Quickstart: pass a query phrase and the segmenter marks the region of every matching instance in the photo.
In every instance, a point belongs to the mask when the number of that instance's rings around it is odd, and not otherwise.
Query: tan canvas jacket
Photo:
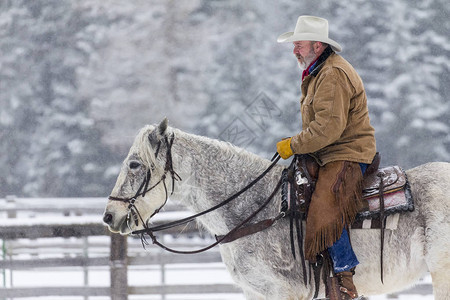
[[[302,131],[291,139],[291,148],[295,154],[312,154],[322,166],[332,161],[343,160],[366,163],[371,163],[376,151],[376,145],[373,128],[370,123],[365,90],[361,79],[353,67],[342,57],[332,52],[326,60],[304,79],[301,86],[302,92],[301,103]]]

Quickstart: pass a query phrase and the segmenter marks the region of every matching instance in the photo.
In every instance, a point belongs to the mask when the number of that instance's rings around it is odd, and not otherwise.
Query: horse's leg
[[[259,294],[255,294],[253,291],[249,290],[243,290],[244,295],[246,299],[247,300],[270,300],[274,299],[293,300],[308,300],[308,298],[300,296],[285,296],[283,292],[280,296],[272,296],[274,295],[266,296],[262,296]]]
[[[278,252],[270,247],[270,243],[262,241],[265,240],[275,240],[266,237],[254,242],[242,239],[239,245],[235,244],[221,245],[221,251],[222,259],[235,282],[239,284],[247,300],[271,300],[275,299],[292,300],[308,300],[304,295],[308,295],[307,288],[301,282],[299,266],[294,268],[295,264],[291,259],[290,254],[286,255],[287,259],[280,258],[276,259],[279,256],[273,254]],[[255,247],[254,245],[264,245],[268,248],[264,250]],[[272,253],[269,258],[266,253]]]
[[[236,249],[233,244],[225,244],[220,247],[221,252],[222,260],[227,268],[232,278],[238,285],[242,290],[246,300],[265,300],[264,296],[254,291],[253,287],[249,284],[247,279],[240,271],[240,267],[245,264],[241,262],[237,263],[234,254],[239,253],[239,249]]]
[[[450,300],[450,284],[449,282],[450,278],[450,274],[449,265],[447,265],[447,269],[443,268],[442,272],[440,271],[432,272],[431,274],[433,283],[433,293],[436,300]]]
[[[267,299],[259,294],[255,294],[253,291],[244,289],[243,292],[246,300],[264,300]]]
[[[448,195],[448,185],[450,182],[450,172],[448,168],[449,164],[435,163],[416,168],[410,171],[413,194],[417,200],[419,209],[424,219],[425,249],[425,260],[432,277],[433,290],[436,300],[450,300],[450,223],[449,219],[450,203],[450,199]]]
[[[426,261],[432,277],[433,291],[436,300],[450,300],[450,239],[448,236],[450,232],[450,223],[445,223],[430,224],[426,231]]]

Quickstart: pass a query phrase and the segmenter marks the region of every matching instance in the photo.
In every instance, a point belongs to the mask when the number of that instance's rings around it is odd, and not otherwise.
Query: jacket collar
[[[315,77],[319,72],[323,66],[323,65],[326,60],[331,54],[335,53],[329,45],[319,57],[316,62],[315,65],[314,69],[312,70],[311,71],[309,75],[311,75]]]

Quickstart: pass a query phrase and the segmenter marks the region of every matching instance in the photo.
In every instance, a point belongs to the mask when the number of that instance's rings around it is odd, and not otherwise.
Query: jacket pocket
[[[313,101],[314,97],[312,96],[306,96],[301,103],[301,111],[303,123],[305,125],[309,124],[314,118]]]

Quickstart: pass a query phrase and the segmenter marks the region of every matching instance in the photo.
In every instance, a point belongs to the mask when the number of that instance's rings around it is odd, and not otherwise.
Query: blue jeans
[[[359,264],[359,262],[352,248],[347,230],[344,228],[340,238],[330,247],[328,249],[331,258],[333,262],[334,272],[337,273],[345,271],[348,271],[354,267]],[[360,163],[362,174],[364,174],[368,166],[367,164]]]

